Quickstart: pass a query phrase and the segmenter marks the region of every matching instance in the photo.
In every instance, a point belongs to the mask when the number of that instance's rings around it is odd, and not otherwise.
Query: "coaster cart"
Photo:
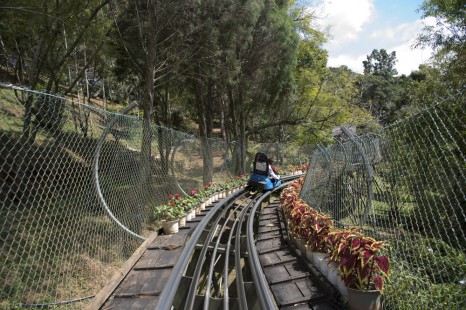
[[[247,184],[248,188],[252,190],[257,190],[266,191],[270,190],[282,184],[280,180],[274,182],[268,178],[269,172],[269,166],[267,163],[267,156],[263,153],[258,152],[255,156],[253,164],[253,171],[249,180]]]

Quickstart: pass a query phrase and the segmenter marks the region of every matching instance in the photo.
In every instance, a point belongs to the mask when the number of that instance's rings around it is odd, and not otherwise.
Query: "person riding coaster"
[[[253,171],[251,176],[248,182],[248,187],[255,188],[261,190],[270,190],[280,185],[281,183],[280,176],[276,174],[274,170],[272,164],[274,162],[263,153],[260,152],[255,155],[255,158],[253,164]]]

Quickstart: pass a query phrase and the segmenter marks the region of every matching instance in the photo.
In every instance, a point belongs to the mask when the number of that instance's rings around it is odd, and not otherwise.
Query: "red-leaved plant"
[[[307,215],[302,224],[305,229],[302,234],[311,250],[316,252],[327,253],[329,249],[329,246],[327,242],[327,237],[329,233],[333,230],[333,220],[329,217],[323,214],[319,213],[313,209],[307,214]]]
[[[338,249],[333,248],[334,250],[331,254],[331,259],[338,262],[342,279],[347,287],[355,289],[366,289],[364,290],[376,289],[383,292],[383,278],[389,276],[389,258],[384,255],[380,256],[377,252],[383,248],[383,242],[374,240],[374,239],[363,235],[354,229],[344,231],[337,231],[329,235],[330,241],[338,245]]]

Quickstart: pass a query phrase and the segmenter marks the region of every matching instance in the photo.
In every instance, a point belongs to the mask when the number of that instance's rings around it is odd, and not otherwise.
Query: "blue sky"
[[[423,0],[316,0],[311,2],[311,8],[317,16],[317,24],[323,29],[328,29],[332,37],[323,47],[329,51],[329,66],[347,65],[353,71],[361,73],[363,69],[362,61],[375,49],[385,49],[389,52],[396,51],[398,61],[396,65],[399,74],[408,74],[412,71],[417,69],[420,64],[428,61],[432,53],[430,49],[423,50],[411,48],[416,36],[420,31],[425,23],[432,24],[432,20],[421,20],[421,13],[415,12],[422,4]]]

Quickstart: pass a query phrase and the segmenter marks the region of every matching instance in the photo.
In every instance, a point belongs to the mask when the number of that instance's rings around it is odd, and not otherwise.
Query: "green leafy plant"
[[[175,196],[169,195],[168,200],[165,204],[158,206],[153,212],[154,217],[160,220],[165,220],[170,221],[179,219],[183,217],[185,213],[183,202],[179,194],[175,194]]]
[[[388,278],[389,274],[389,258],[385,255],[378,255],[378,251],[383,248],[383,242],[375,240],[360,233],[354,230],[337,233],[336,240],[338,240],[338,250],[333,252],[331,258],[339,263],[339,269],[346,286],[355,289],[376,289],[383,292],[383,278]]]

